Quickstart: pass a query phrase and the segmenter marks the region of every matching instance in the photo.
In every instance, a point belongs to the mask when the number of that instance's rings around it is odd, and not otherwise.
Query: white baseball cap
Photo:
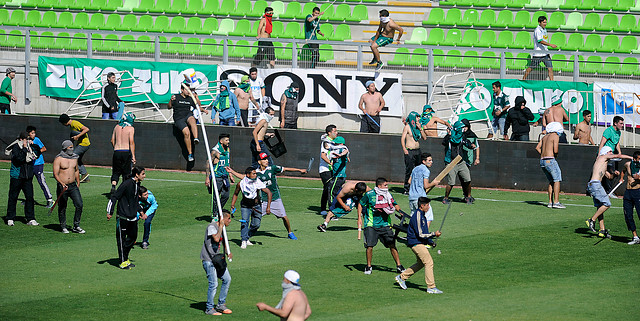
[[[284,278],[290,281],[292,284],[299,285],[300,276],[299,273],[293,270],[289,270],[284,273]]]

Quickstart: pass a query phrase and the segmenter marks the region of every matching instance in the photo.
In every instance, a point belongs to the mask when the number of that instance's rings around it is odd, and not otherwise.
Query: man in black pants
[[[530,109],[526,107],[526,101],[523,96],[518,96],[515,100],[515,106],[509,109],[505,123],[504,132],[505,130],[505,134],[512,125],[512,130],[511,141],[529,141],[529,132],[530,130],[529,121],[533,121],[534,117]]]
[[[141,220],[147,218],[145,213],[141,211],[141,207],[139,203],[138,189],[141,181],[144,180],[146,174],[144,167],[135,166],[132,170],[132,174],[131,178],[125,180],[111,196],[110,200],[107,207],[107,221],[112,217],[114,209],[114,205],[117,201],[116,241],[117,239],[118,252],[120,261],[119,268],[124,269],[130,269],[136,266],[129,261],[129,254],[135,243],[137,236],[138,229],[137,222],[139,212]]]
[[[325,13],[320,11],[320,7],[314,7],[311,14],[307,15],[304,26],[305,30],[305,39],[310,40],[317,40],[317,34],[321,34],[324,38],[325,36],[319,29],[320,24],[319,21],[319,17]],[[315,43],[310,43],[306,45],[311,49],[311,68],[315,68],[319,60],[319,44]]]
[[[27,132],[21,132],[17,140],[8,146],[5,150],[5,154],[11,154],[10,183],[7,208],[7,225],[14,226],[14,222],[16,215],[16,205],[20,191],[24,192],[25,200],[24,212],[28,225],[36,226],[40,224],[35,219],[33,189],[32,179],[34,175],[33,166],[34,162],[40,154],[40,148],[31,141]]]
[[[66,216],[67,202],[69,197],[71,198],[75,208],[75,212],[72,232],[82,234],[86,232],[79,226],[83,208],[83,200],[78,186],[80,182],[80,178],[78,166],[78,155],[74,153],[73,143],[69,140],[65,140],[62,144],[62,150],[55,158],[53,164],[53,174],[57,182],[57,188],[56,195],[58,195],[58,215],[62,233],[69,234],[66,223]]]
[[[325,133],[321,137],[321,149],[319,169],[319,173],[323,186],[323,190],[321,200],[321,212],[326,212],[329,197],[332,184],[332,161],[329,157],[329,153],[335,149],[335,145],[333,141],[338,135],[338,131],[335,125],[331,124],[325,127]],[[321,214],[326,215],[326,213]]]
[[[254,58],[252,63],[252,67],[258,66],[265,59],[269,61],[270,68],[275,68],[275,62],[274,47],[272,41],[260,41],[261,38],[270,38],[273,28],[272,22],[273,10],[271,7],[266,7],[264,15],[261,19],[258,27],[256,39],[258,39],[258,50]]]

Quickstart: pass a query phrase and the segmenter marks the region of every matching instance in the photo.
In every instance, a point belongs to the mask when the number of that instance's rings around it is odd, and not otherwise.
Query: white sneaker
[[[69,234],[69,230],[67,228],[63,228],[61,232],[64,234]]]
[[[398,283],[401,288],[405,290],[407,289],[407,287],[405,281],[403,280],[402,279],[400,275],[397,275],[395,278],[396,283]]]
[[[27,225],[33,226],[37,226],[40,224],[35,220],[29,220],[31,221],[27,222]]]
[[[246,245],[250,246],[255,245],[253,243],[248,240],[246,241]]]
[[[640,244],[640,239],[639,237],[635,237],[631,240],[633,241],[628,242],[627,244],[631,245]]]
[[[547,208],[553,208],[553,203],[548,203]]]
[[[10,226],[14,226],[14,221],[12,220],[7,220],[7,225]]]
[[[246,249],[247,245],[247,241],[242,241],[241,245],[241,249]]]
[[[71,230],[75,233],[81,234],[85,234],[85,230],[83,230],[83,229],[79,227],[75,227]]]

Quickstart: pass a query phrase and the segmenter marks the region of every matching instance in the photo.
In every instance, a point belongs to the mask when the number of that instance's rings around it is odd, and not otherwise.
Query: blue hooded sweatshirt
[[[237,98],[234,93],[229,90],[229,82],[225,79],[221,84],[221,86],[225,86],[226,90],[219,93],[214,101],[211,115],[211,119],[215,121],[215,117],[216,113],[220,113],[219,118],[222,119],[231,119],[235,118],[236,122],[240,120],[240,110]]]

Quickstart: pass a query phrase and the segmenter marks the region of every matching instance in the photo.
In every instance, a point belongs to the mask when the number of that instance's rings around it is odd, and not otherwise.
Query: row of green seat
[[[27,0],[23,2],[19,1],[4,0],[0,0],[0,5],[4,5],[8,7],[35,8],[45,10],[54,8],[61,9],[84,10],[101,10],[114,11],[118,8],[122,7],[123,3],[123,0]]]
[[[492,69],[496,70],[500,68],[500,57],[495,52],[486,51],[481,53],[471,50],[463,53],[459,50],[450,50],[446,53],[440,49],[433,49],[433,59],[435,67],[444,67]],[[636,57],[629,57],[622,60],[617,57],[608,57],[603,61],[601,57],[597,56],[593,56],[589,57],[585,60],[583,56],[579,56],[579,62],[578,67],[581,72],[595,74],[640,75],[640,65]],[[412,53],[406,48],[398,48],[395,53],[393,59],[387,63],[392,66],[419,66],[424,67],[428,66],[428,55],[426,50],[421,48],[414,49]],[[506,53],[505,58],[506,68],[509,70],[524,70],[528,64],[529,55],[525,53],[520,53],[515,56],[511,53]],[[574,72],[574,55],[568,58],[564,55],[553,55],[552,57],[554,70],[569,72]]]
[[[464,33],[458,29],[448,29],[445,36],[445,30],[438,28],[433,28],[428,34],[425,28],[419,27],[412,30],[411,38],[404,42],[410,44],[417,44],[492,48],[533,49],[533,42],[531,33],[526,31],[517,32],[514,38],[514,33],[508,29],[497,33],[493,30],[484,30],[480,34],[478,30],[472,29],[468,29]],[[557,45],[559,50],[603,52],[630,53],[639,48],[636,36],[625,36],[620,39],[615,35],[606,35],[603,40],[599,34],[589,34],[585,37],[579,33],[574,33],[567,35],[561,32],[552,33],[549,43]]]
[[[521,8],[536,8],[574,10],[587,10],[620,11],[624,12],[629,11],[640,11],[640,4],[633,0],[517,0],[513,1],[509,0],[448,0],[440,2],[440,6],[461,6],[470,7]]]
[[[640,32],[640,26],[637,20],[636,15],[630,14],[623,15],[618,22],[618,16],[614,14],[605,14],[601,21],[599,13],[590,13],[586,15],[584,22],[582,14],[578,12],[574,12],[567,15],[561,11],[552,12],[550,15],[543,11],[537,11],[532,15],[526,10],[517,11],[516,13],[510,10],[502,10],[498,12],[491,9],[479,11],[475,9],[467,9],[463,14],[460,9],[456,8],[449,9],[446,13],[442,8],[432,8],[427,19],[423,21],[423,25],[438,26],[456,26],[506,28],[534,28],[538,26],[537,20],[539,16],[546,16],[548,20],[547,29],[552,30],[556,29],[573,30],[594,30],[606,32],[610,31],[623,32]]]

